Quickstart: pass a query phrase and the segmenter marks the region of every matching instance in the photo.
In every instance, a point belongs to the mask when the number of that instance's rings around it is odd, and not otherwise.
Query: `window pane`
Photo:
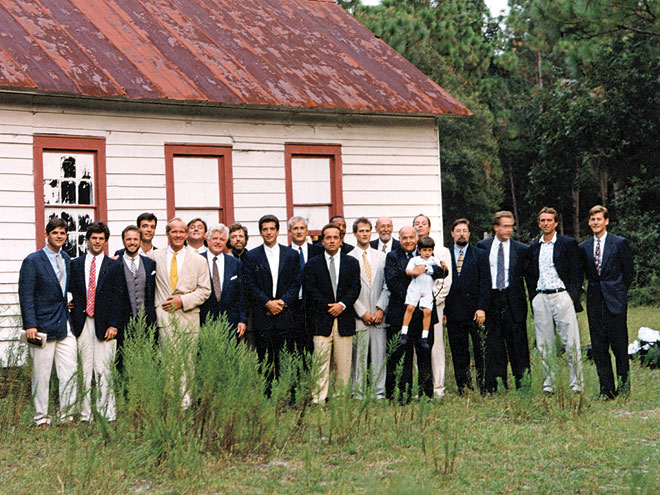
[[[85,233],[88,227],[94,220],[94,209],[82,209],[78,208],[74,209],[52,208],[46,208],[45,213],[46,225],[52,217],[57,216],[66,221],[68,225],[68,239],[63,248],[72,258],[76,257],[87,252],[87,248],[85,240]]]
[[[94,205],[93,187],[94,153],[43,152],[44,180],[44,204]]]
[[[315,230],[320,230],[328,223],[329,217],[329,206],[294,206],[294,216],[301,216],[308,219],[308,228],[310,231]]]
[[[295,157],[291,159],[292,171],[292,182],[293,204],[318,203],[331,203],[330,172],[330,158],[299,158]]]
[[[173,161],[175,200],[178,207],[220,207],[218,167],[218,157],[189,157],[175,156]]]

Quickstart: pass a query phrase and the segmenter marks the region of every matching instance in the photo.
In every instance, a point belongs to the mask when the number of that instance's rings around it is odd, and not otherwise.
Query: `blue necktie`
[[[305,265],[305,261],[303,251],[301,245],[299,248],[299,258],[301,271],[304,270]]]

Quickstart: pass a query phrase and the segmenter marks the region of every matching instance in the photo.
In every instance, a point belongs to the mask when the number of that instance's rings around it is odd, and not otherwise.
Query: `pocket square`
[[[156,273],[156,271],[155,270],[151,272],[151,275],[155,275]]]
[[[239,276],[235,275],[229,279],[232,280],[233,280],[237,278]]]

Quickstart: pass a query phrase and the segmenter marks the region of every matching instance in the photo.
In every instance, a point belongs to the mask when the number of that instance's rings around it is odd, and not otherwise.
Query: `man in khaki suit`
[[[189,333],[196,337],[199,331],[200,323],[200,311],[199,306],[207,300],[211,293],[210,278],[207,261],[201,256],[185,248],[185,242],[188,236],[186,224],[180,218],[174,218],[167,223],[166,230],[168,248],[149,252],[149,257],[156,262],[156,278],[155,301],[156,313],[159,330],[159,338],[162,340],[172,336],[174,320],[178,320],[179,329]]]

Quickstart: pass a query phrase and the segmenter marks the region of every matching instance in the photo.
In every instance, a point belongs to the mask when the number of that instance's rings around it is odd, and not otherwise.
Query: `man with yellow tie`
[[[156,275],[155,306],[160,340],[165,341],[171,337],[176,322],[178,329],[196,337],[199,331],[200,323],[200,311],[199,307],[211,294],[209,269],[206,260],[201,256],[184,247],[188,236],[186,224],[180,218],[174,218],[167,223],[166,230],[168,245],[167,249],[151,251],[148,256],[156,262]]]

